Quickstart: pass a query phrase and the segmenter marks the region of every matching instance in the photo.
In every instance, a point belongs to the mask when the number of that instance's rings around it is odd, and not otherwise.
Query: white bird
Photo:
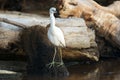
[[[61,29],[55,26],[55,20],[54,13],[58,12],[56,10],[56,8],[52,7],[51,7],[49,11],[50,17],[50,27],[49,27],[47,35],[48,35],[48,38],[53,45],[55,46],[55,50],[52,62],[48,64],[50,68],[56,64],[58,64],[60,65],[58,66],[63,65],[62,56],[61,47],[65,47],[66,45],[65,46],[65,41],[63,33]],[[55,62],[56,51],[56,47],[58,47],[60,51],[61,60],[60,64],[59,62]]]

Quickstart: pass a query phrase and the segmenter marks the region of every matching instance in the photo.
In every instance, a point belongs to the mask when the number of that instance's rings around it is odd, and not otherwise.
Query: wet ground
[[[63,78],[61,77],[51,77],[53,78],[49,77],[35,76],[34,77],[32,76],[27,77],[27,79],[25,78],[22,80],[120,80],[120,59],[107,59],[105,60],[106,59],[100,61],[100,62],[92,64],[90,63],[83,64],[81,63],[77,63],[74,65],[68,66],[68,69],[70,73],[70,76],[68,77]]]

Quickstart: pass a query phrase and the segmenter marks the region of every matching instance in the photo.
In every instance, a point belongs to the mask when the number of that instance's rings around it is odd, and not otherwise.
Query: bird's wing
[[[56,37],[59,43],[59,46],[65,47],[66,46],[65,43],[64,35],[61,29],[59,28],[58,27],[56,31],[55,34],[56,32]]]
[[[53,27],[55,28],[50,30],[50,27],[47,34],[48,36],[48,38],[51,42],[53,44],[56,46],[58,46],[65,47],[66,45],[65,46],[65,41],[63,33],[60,28],[56,27]]]

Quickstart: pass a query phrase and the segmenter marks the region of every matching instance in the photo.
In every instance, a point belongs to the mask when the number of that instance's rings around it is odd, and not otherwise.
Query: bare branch
[[[21,23],[14,21],[4,18],[0,18],[0,21],[3,22],[14,25],[20,28],[26,28],[28,26]]]

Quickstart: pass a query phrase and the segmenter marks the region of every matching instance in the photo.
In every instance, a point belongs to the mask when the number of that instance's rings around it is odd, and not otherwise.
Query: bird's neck
[[[51,28],[55,27],[55,18],[53,13],[50,13],[50,26]]]

